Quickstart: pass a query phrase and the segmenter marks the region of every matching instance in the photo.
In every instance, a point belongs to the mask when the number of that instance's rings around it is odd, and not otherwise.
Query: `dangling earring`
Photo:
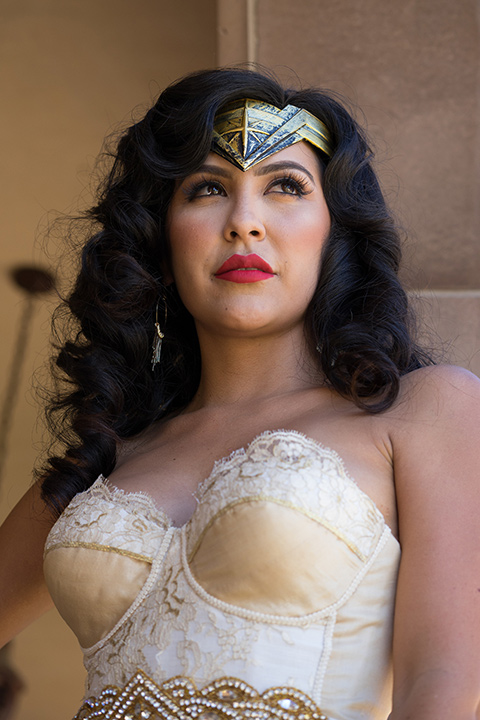
[[[159,304],[160,300],[158,300],[156,306],[156,322],[155,320],[156,335],[155,335],[152,347],[153,352],[151,361],[152,367],[153,372],[156,366],[156,365],[160,363],[162,345],[164,337],[164,333],[162,333],[159,322],[158,318],[158,314]],[[166,325],[167,315],[167,309],[166,298],[163,298],[165,311],[164,324],[164,329]]]

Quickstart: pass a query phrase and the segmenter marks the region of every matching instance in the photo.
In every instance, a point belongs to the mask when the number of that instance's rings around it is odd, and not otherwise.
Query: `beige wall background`
[[[378,167],[391,202],[410,233],[404,276],[417,297],[427,329],[442,336],[448,357],[480,374],[480,263],[479,240],[480,129],[478,108],[480,91],[479,1],[474,0],[323,0],[178,0],[0,0],[0,87],[2,96],[0,182],[1,191],[0,320],[0,397],[4,400],[25,297],[7,276],[12,267],[23,263],[53,266],[56,258],[45,255],[44,227],[57,212],[69,212],[88,203],[90,173],[104,136],[145,108],[161,88],[184,73],[204,67],[255,60],[274,69],[283,80],[329,87],[346,95],[363,110],[377,153]],[[83,685],[82,659],[73,636],[53,610],[24,632],[12,643],[11,658],[26,684],[15,720],[64,720],[73,715],[81,700]],[[31,482],[31,469],[43,438],[31,389],[33,372],[48,356],[49,319],[54,299],[36,300],[18,398],[11,420],[4,480],[0,490],[0,517],[5,516]]]

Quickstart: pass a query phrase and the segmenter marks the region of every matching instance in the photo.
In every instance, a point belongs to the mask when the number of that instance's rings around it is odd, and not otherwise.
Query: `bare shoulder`
[[[480,388],[480,379],[470,371],[462,367],[451,365],[433,365],[415,370],[402,377],[401,384],[401,392],[407,391],[411,388],[425,389],[426,390],[436,388],[445,391],[463,389],[475,388]]]
[[[442,468],[438,467],[439,476],[443,478],[454,465],[458,467],[477,462],[480,443],[480,380],[466,369],[453,366],[434,366],[414,371],[403,378],[400,395],[395,405],[388,414],[387,424],[392,444],[397,479],[404,477],[410,478],[412,471],[418,473],[421,468],[423,477],[430,476],[433,467],[440,463]],[[399,472],[408,467],[410,472],[406,474]],[[397,492],[401,490],[397,483]]]
[[[467,412],[480,413],[480,379],[468,370],[457,366],[447,365],[438,365],[419,369],[412,372],[402,378],[399,398],[388,415],[393,421],[401,424],[406,422],[425,421],[428,417],[432,422],[436,419],[452,420],[452,414]]]

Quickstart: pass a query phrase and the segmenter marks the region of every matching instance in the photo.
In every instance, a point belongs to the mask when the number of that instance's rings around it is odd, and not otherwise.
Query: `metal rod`
[[[7,440],[11,429],[13,412],[17,398],[19,386],[27,348],[29,336],[29,332],[33,318],[34,302],[34,295],[28,295],[24,303],[19,323],[19,329],[16,340],[10,369],[7,382],[5,397],[0,416],[0,488],[2,484],[3,474],[7,453]]]

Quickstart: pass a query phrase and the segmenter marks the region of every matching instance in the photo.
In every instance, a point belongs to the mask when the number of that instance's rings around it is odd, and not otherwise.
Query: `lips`
[[[269,264],[262,258],[255,254],[243,255],[235,254],[226,260],[215,273],[216,278],[233,282],[242,283],[248,283],[262,281],[274,277],[275,273]]]

